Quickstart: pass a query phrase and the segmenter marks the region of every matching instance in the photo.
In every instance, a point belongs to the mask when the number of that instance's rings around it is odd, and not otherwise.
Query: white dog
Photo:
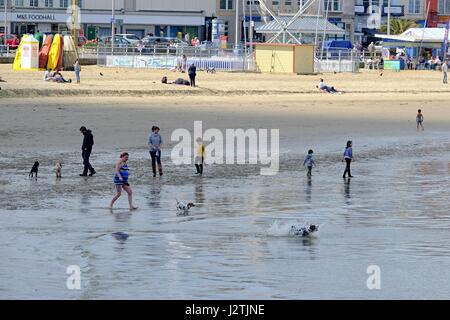
[[[184,204],[184,203],[177,200],[176,199],[177,203],[177,206],[176,206],[178,214],[179,215],[185,215],[189,213],[190,208],[195,207],[195,204],[191,202],[187,203],[189,204]]]
[[[312,225],[300,227],[293,225],[290,230],[289,235],[294,236],[307,237],[314,233],[318,231],[319,227],[320,226],[316,225],[310,224]]]

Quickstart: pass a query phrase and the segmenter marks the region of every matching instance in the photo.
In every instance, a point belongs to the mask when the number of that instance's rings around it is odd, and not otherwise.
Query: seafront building
[[[253,35],[253,41],[264,41],[264,35],[255,32],[256,28],[271,21],[271,17],[258,0],[115,0],[115,11],[116,33],[132,33],[142,37],[147,34],[172,37],[183,36],[187,33],[202,40],[212,40],[214,28],[221,35],[226,38],[229,44],[242,43],[245,37],[248,42]],[[372,41],[374,34],[379,33],[379,27],[387,22],[388,0],[317,0],[307,13],[311,15],[326,14],[329,21],[346,32],[332,37],[336,39],[343,39],[361,43]],[[4,28],[4,5],[7,1],[7,23],[8,31],[20,35],[25,33],[44,32],[59,32],[67,30],[67,25],[69,0],[0,0],[0,34]],[[450,0],[390,0],[390,12],[392,18],[412,19],[422,26],[426,20],[429,27],[443,27],[450,18]],[[112,0],[79,0],[81,11],[81,31],[89,39],[100,38],[111,34]],[[265,5],[276,15],[293,15],[309,1],[307,0],[264,0]],[[218,24],[212,23],[215,18]]]
[[[176,37],[180,33],[189,33],[193,36],[197,36],[201,39],[207,38],[210,33],[211,20],[215,13],[216,9],[214,0],[115,0],[115,11],[116,33],[133,33],[141,37],[150,34]],[[7,1],[7,22],[9,31],[15,34],[33,33],[37,31],[44,32],[59,32],[67,30],[68,10],[70,0],[0,0],[0,34],[4,30],[4,3]],[[81,8],[81,31],[90,39],[111,35],[112,0],[80,0],[79,4]]]

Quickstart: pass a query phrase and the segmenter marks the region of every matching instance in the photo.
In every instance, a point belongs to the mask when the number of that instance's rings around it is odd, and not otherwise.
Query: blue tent
[[[329,40],[325,42],[325,49],[352,49],[353,47],[351,41],[345,40]]]

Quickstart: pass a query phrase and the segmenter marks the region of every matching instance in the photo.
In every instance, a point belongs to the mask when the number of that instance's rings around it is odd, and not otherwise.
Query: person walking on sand
[[[82,155],[84,167],[83,173],[79,175],[84,177],[88,175],[88,171],[90,172],[89,176],[93,176],[96,172],[95,170],[90,163],[89,159],[91,154],[94,143],[94,137],[91,130],[89,130],[84,126],[80,127],[80,131],[83,135],[84,136],[82,146]]]
[[[158,166],[159,176],[163,175],[161,160],[161,146],[163,142],[161,135],[159,134],[160,128],[156,126],[152,126],[152,132],[149,137],[148,140],[149,152],[151,156],[152,163],[153,177],[156,177],[157,171],[157,164]]]
[[[313,150],[309,150],[308,153],[309,154],[305,157],[303,165],[307,168],[308,172],[307,171],[307,176],[310,177],[312,176],[312,169],[314,165],[315,167],[315,160],[313,154],[314,153]]]
[[[182,57],[182,62],[181,71],[182,73],[186,73],[187,71],[187,58],[185,54],[183,54]]]
[[[196,87],[196,67],[194,63],[192,63],[189,68],[188,70],[188,74],[190,79],[191,87]]]
[[[129,154],[125,152],[120,155],[120,159],[116,162],[115,169],[114,183],[116,188],[116,193],[110,203],[109,208],[112,209],[114,204],[120,197],[123,189],[128,195],[128,199],[130,210],[135,210],[139,207],[134,206],[132,196],[132,190],[128,181],[129,177],[129,168],[127,163],[129,158]]]
[[[448,84],[448,61],[446,60],[445,59],[442,65],[443,79],[443,84]]]
[[[354,177],[351,174],[351,168],[350,170],[351,163],[353,159],[352,146],[352,141],[348,141],[344,152],[343,163],[345,160],[346,164],[346,166],[343,176],[344,180],[345,179],[348,172],[348,177],[350,178]]]
[[[195,166],[197,170],[196,174],[201,175],[203,175],[203,171],[205,154],[205,147],[203,143],[201,138],[199,138],[195,141],[197,142],[196,153],[195,162]]]
[[[80,78],[81,66],[78,59],[75,62],[74,66],[74,70],[77,83],[78,84],[80,84]]]
[[[422,111],[420,108],[416,117],[417,130],[420,130],[421,127],[422,131],[424,131],[424,127],[423,124],[424,118],[422,112]]]

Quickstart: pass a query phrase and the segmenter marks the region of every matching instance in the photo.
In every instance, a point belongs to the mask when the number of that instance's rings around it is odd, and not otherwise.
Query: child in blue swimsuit
[[[122,153],[119,160],[116,163],[115,170],[114,183],[116,187],[116,194],[111,201],[109,208],[111,209],[118,198],[120,198],[122,191],[122,189],[126,191],[128,195],[128,199],[130,210],[135,210],[138,208],[133,205],[132,196],[132,190],[128,182],[129,174],[129,170],[127,162],[129,158],[129,153]]]

